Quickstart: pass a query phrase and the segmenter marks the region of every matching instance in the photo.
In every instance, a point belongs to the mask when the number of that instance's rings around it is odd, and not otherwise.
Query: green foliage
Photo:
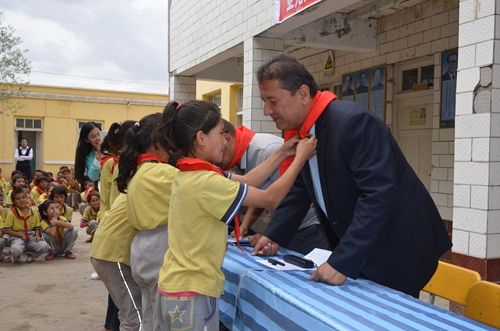
[[[15,35],[15,30],[12,26],[6,25],[2,22],[2,14],[0,11],[0,98],[1,108],[0,113],[7,110],[11,110],[15,111],[16,105],[12,102],[11,102],[9,97],[22,95],[23,85],[28,83],[27,78],[31,71],[31,61],[26,58],[25,55],[28,51],[28,50],[19,49],[22,42],[20,38]]]

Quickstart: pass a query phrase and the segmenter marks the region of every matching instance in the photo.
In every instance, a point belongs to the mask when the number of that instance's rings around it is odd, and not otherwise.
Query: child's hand
[[[35,241],[38,242],[41,240],[41,236],[40,238],[37,234],[35,237]]]
[[[296,159],[299,159],[305,162],[314,156],[316,151],[317,140],[315,136],[310,136],[312,137],[307,137],[303,139],[299,142],[297,146]]]
[[[23,233],[21,238],[26,242],[30,241],[29,240],[29,235],[28,235],[24,233]]]
[[[297,145],[299,142],[299,137],[296,136],[289,139],[280,147],[280,151],[284,157],[292,156],[296,154],[296,151]]]

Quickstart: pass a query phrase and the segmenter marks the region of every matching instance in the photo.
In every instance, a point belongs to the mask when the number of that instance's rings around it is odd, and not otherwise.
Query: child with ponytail
[[[288,171],[265,190],[255,188],[269,176],[284,158],[268,158],[265,162],[275,162],[275,168],[257,167],[244,176],[232,175],[228,179],[216,165],[221,163],[226,140],[224,127],[219,108],[214,104],[202,101],[190,101],[182,105],[172,102],[167,105],[156,133],[159,144],[169,152],[181,153],[182,157],[176,162],[179,170],[171,189],[168,227],[169,247],[159,274],[157,308],[159,315],[160,330],[188,329],[199,330],[204,329],[219,330],[218,306],[219,298],[223,291],[224,279],[221,267],[226,249],[227,231],[227,224],[231,222],[242,205],[264,208],[275,208],[288,192],[304,164],[314,153],[316,142],[315,137],[307,138],[298,143],[296,156]],[[180,318],[175,312],[185,311],[185,315],[193,318]],[[238,231],[238,224],[235,220],[235,230]]]
[[[112,203],[118,194],[119,194],[114,181],[119,173],[114,171],[117,166],[119,158],[119,154],[122,148],[126,131],[135,124],[135,121],[127,120],[121,124],[116,122],[111,125],[100,147],[101,152],[103,155],[101,159],[100,190],[100,203],[101,201],[99,216],[99,220],[104,213],[109,209]]]
[[[161,118],[161,114],[154,114],[145,117],[131,128],[126,134],[124,148],[119,161],[119,174],[116,180],[117,186],[120,192],[127,193],[127,216],[128,224],[138,232],[135,236],[130,247],[130,263],[132,276],[140,288],[142,296],[142,330],[152,330],[158,324],[155,309],[156,290],[158,273],[162,263],[164,254],[168,247],[167,240],[167,226],[171,185],[177,172],[176,168],[166,163],[169,155],[153,141],[152,134]]]

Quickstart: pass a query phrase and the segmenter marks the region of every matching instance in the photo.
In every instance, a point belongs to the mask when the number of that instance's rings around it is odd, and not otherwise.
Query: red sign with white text
[[[276,0],[276,5],[278,6],[277,11],[277,22],[281,22],[310,6],[321,1],[322,0]]]

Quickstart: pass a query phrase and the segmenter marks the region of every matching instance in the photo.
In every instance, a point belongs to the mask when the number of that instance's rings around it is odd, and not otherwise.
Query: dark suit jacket
[[[315,197],[308,163],[304,168],[289,193],[274,213],[266,235],[281,245],[286,245],[295,232],[312,201],[318,209],[318,214],[324,218],[325,224],[338,239],[338,243],[328,261],[335,269],[352,278],[363,277],[415,296],[428,281],[436,269],[438,258],[451,247],[451,242],[433,200],[404,157],[386,124],[363,107],[352,102],[334,100],[314,124],[318,140],[317,151],[319,174],[328,217],[321,212]]]

